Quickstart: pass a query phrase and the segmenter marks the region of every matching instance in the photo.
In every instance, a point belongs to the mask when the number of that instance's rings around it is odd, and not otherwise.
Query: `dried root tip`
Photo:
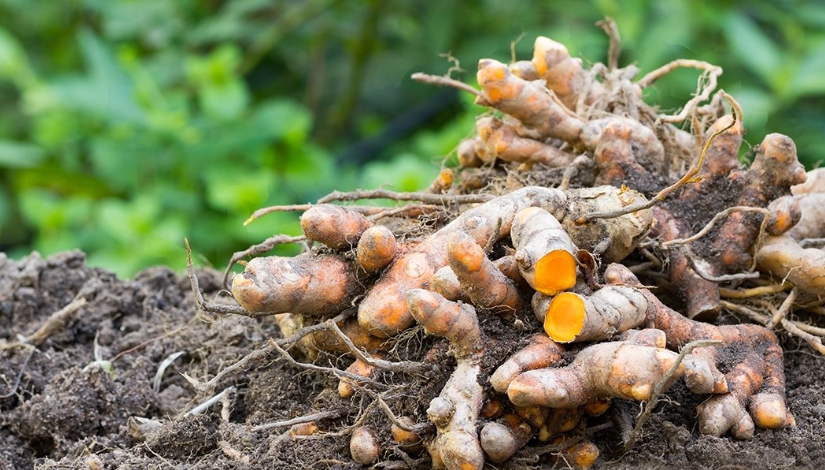
[[[514,354],[495,370],[490,379],[491,386],[499,393],[505,393],[511,381],[517,376],[525,371],[552,366],[562,359],[563,348],[546,335],[541,333],[532,337],[528,345]]]
[[[635,288],[627,286],[607,286],[587,297],[570,292],[560,293],[547,303],[547,298],[540,295],[535,295],[533,305],[537,316],[544,316],[544,330],[554,340],[561,343],[608,339],[616,334],[641,325],[646,319],[648,308],[647,300],[643,293]]]
[[[393,233],[387,228],[383,226],[373,226],[363,232],[357,244],[356,257],[358,264],[369,273],[374,273],[384,268],[390,264],[394,258],[396,253],[397,247],[396,239]]]
[[[375,367],[360,360],[361,359],[357,359],[345,369],[348,372],[362,377],[369,378],[373,376],[376,371]],[[358,386],[363,384],[359,382],[345,377],[340,379],[338,387],[338,394],[343,398],[348,398],[354,395],[355,389],[354,384]]]
[[[564,460],[572,469],[579,470],[587,470],[591,468],[599,458],[600,452],[597,446],[592,442],[586,439],[572,445],[564,450],[560,453]]]
[[[771,235],[776,236],[784,234],[796,226],[802,217],[802,209],[800,206],[800,201],[796,198],[792,196],[785,196],[776,199],[769,204],[768,209],[770,213],[766,228],[766,231]],[[825,203],[825,198],[821,201]]]
[[[482,249],[473,238],[463,232],[458,231],[451,234],[447,242],[447,251],[450,267],[455,274],[460,283],[462,288],[476,307],[487,309],[495,309],[497,313],[512,314],[521,306],[522,302],[517,286],[500,271],[496,267],[487,257]]]
[[[530,439],[532,432],[528,424],[523,422],[511,423],[489,422],[482,429],[480,433],[480,443],[483,450],[490,460],[496,463],[500,463],[506,461],[522,448]],[[512,427],[510,424],[516,424]]]
[[[436,271],[430,281],[428,286],[431,291],[435,292],[452,301],[461,301],[466,303],[470,303],[470,298],[462,287],[457,276],[448,265]]]
[[[620,342],[594,344],[582,350],[570,366],[560,368],[529,371],[517,376],[511,383],[506,393],[515,406],[528,406],[535,405],[559,408],[580,406],[597,400],[604,397],[615,397],[640,401],[649,400],[656,384],[675,362],[678,355],[668,350]],[[680,366],[672,381],[684,374],[684,368]]]
[[[449,301],[439,294],[422,289],[413,289],[407,292],[406,299],[407,306],[415,320],[424,327],[426,333],[445,337],[455,346],[458,357],[466,357],[481,349],[481,335],[475,310],[469,305]]]
[[[352,433],[350,441],[350,452],[353,460],[363,465],[370,465],[376,462],[380,454],[380,447],[374,431],[366,426],[358,426]]]
[[[343,207],[330,204],[321,204],[312,207],[305,212],[300,219],[301,226],[307,238],[321,243],[337,250],[347,250],[351,248],[357,243],[363,232],[374,224],[362,215],[356,212]]]
[[[555,217],[544,209],[536,207],[529,207],[517,212],[511,231],[511,236],[522,276],[536,291],[549,295],[571,288],[576,283],[576,263],[574,254],[577,250],[568,234]]]
[[[767,238],[756,254],[756,262],[760,271],[769,272],[777,279],[786,279],[802,291],[815,295],[820,295],[825,289],[825,250],[813,248],[804,248],[795,240],[786,234],[781,236]]]
[[[265,257],[252,259],[246,266],[244,272],[234,277],[232,284],[232,293],[236,300],[247,310],[254,312],[283,313],[287,312],[311,315],[329,315],[337,313],[348,307],[351,301],[360,291],[359,285],[350,264],[337,256],[329,255],[316,256],[309,252],[295,257]]]

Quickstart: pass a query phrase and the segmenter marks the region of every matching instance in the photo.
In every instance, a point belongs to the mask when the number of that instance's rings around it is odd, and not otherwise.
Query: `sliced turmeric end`
[[[556,342],[565,343],[573,341],[581,332],[584,326],[585,316],[585,307],[584,302],[580,296],[574,293],[564,292],[556,296],[549,305],[545,318],[544,327],[546,333]]]
[[[557,250],[549,253],[543,257],[536,263],[535,272],[535,289],[540,292],[547,295],[553,295],[559,292],[572,288],[576,282],[576,262],[574,256],[566,250]]]
[[[539,76],[543,76],[547,69],[546,58],[548,51],[552,46],[553,41],[546,37],[538,36],[534,43],[534,55],[531,62],[532,62]]]

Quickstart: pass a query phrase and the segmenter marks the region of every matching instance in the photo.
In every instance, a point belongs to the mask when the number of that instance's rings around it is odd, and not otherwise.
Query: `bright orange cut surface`
[[[557,250],[547,254],[538,261],[535,268],[535,283],[534,288],[541,293],[548,295],[553,295],[559,292],[569,289],[575,285],[576,279],[576,262],[572,254],[565,250]]]
[[[556,296],[551,302],[545,317],[544,328],[547,334],[556,342],[564,343],[573,341],[582,330],[584,325],[585,311],[584,302],[580,296],[576,294],[568,292],[564,292]]]

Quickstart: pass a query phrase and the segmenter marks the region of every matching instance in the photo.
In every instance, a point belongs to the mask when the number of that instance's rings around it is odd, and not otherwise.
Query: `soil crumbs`
[[[17,262],[0,253],[0,469],[123,469],[362,468],[350,458],[346,427],[361,416],[375,422],[383,451],[378,468],[430,468],[430,461],[424,450],[391,446],[388,418],[363,393],[346,400],[336,394],[337,380],[325,373],[301,369],[272,354],[245,370],[228,375],[216,388],[216,393],[228,389],[223,398],[198,414],[189,412],[210,397],[200,396],[182,374],[205,381],[280,334],[274,320],[198,313],[188,280],[165,268],[151,268],[124,282],[107,271],[86,266],[83,252],[65,252],[45,259],[35,253]],[[591,438],[602,450],[596,469],[644,468],[715,469],[786,468],[813,469],[825,467],[825,359],[806,347],[787,339],[785,359],[788,403],[798,426],[778,431],[758,429],[750,442],[698,435],[693,411],[699,400],[676,385],[646,423],[642,437],[624,456],[621,450],[621,426],[594,422]],[[393,404],[423,422],[426,405],[443,384],[454,362],[442,358],[418,396],[405,395],[407,402]],[[324,411],[332,412],[316,424],[330,432],[301,437],[290,434],[288,426],[257,430],[253,427]],[[565,463],[544,457],[537,461],[506,462],[494,468],[565,468]],[[202,288],[213,300],[220,290],[220,275],[204,269],[199,274]],[[636,416],[639,404],[619,401],[613,415]],[[316,364],[347,366],[345,358],[319,357]]]

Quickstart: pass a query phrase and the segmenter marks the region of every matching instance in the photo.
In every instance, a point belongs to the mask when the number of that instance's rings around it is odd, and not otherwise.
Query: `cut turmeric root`
[[[539,293],[551,295],[570,288],[576,283],[576,263],[574,255],[576,249],[569,235],[555,217],[545,210],[538,207],[529,207],[518,212],[513,223],[511,235],[516,252],[515,256],[523,278]]]

